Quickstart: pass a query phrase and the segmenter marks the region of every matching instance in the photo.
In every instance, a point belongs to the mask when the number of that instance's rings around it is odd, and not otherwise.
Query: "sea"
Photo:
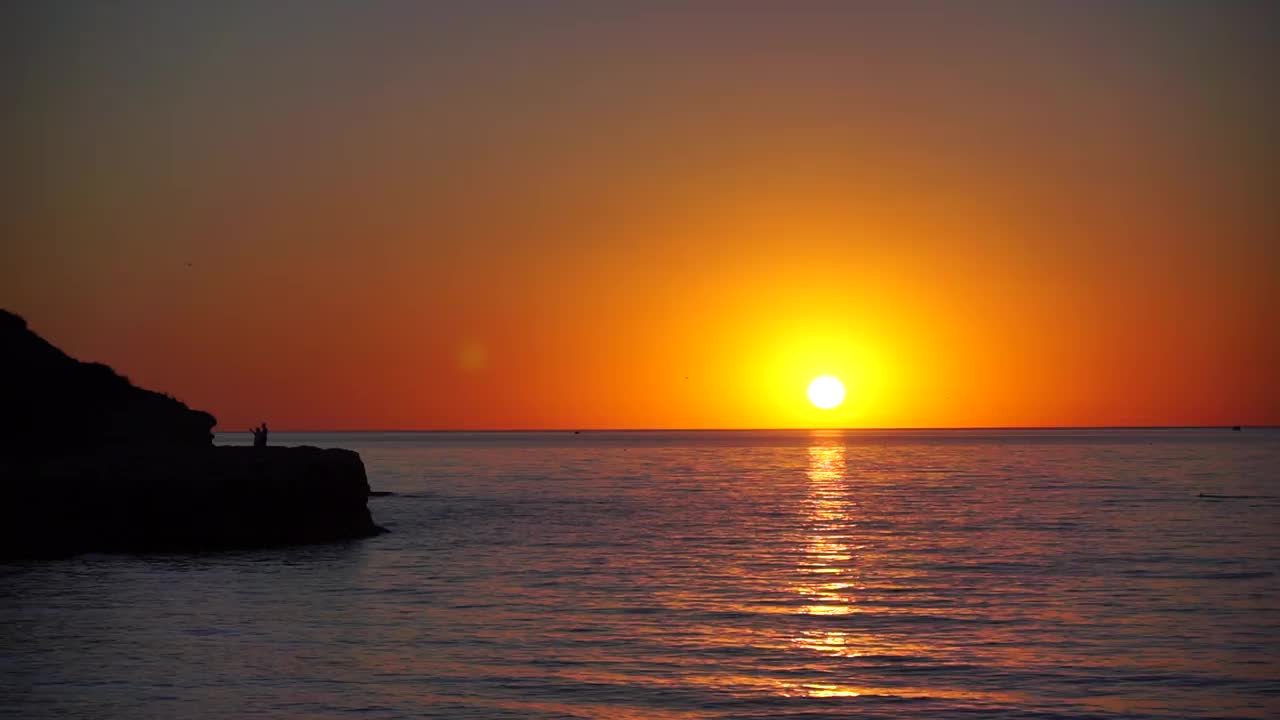
[[[361,452],[373,490],[393,493],[368,500],[374,517],[390,534],[355,542],[213,554],[88,555],[57,561],[0,564],[0,718],[570,719],[659,720],[798,718],[1280,718],[1280,429],[1227,429],[368,433],[271,435],[272,444],[351,448]],[[248,444],[244,433],[217,436],[218,444]]]

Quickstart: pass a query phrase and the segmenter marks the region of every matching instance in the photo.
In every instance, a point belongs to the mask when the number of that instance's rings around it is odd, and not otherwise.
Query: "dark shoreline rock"
[[[385,531],[374,523],[366,504],[369,488],[360,455],[346,449],[213,447],[200,450],[156,451],[116,450],[60,459],[28,468],[23,483],[8,490],[0,556],[15,558],[62,557],[89,552],[207,551],[335,541],[373,536]]]
[[[364,538],[386,532],[372,521],[367,505],[370,489],[360,455],[350,450],[304,447],[214,447],[212,441],[213,415],[189,408],[172,397],[136,387],[106,366],[76,361],[29,330],[21,317],[0,311],[0,559],[54,558],[89,552],[197,551],[252,548]]]

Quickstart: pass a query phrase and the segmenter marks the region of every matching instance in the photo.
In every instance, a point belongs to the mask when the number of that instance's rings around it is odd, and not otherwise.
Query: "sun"
[[[808,387],[807,394],[809,399],[814,406],[823,410],[835,408],[843,402],[846,393],[845,388],[839,379],[825,374],[813,380]]]

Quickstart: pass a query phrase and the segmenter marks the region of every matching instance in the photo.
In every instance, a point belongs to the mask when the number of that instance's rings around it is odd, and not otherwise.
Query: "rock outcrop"
[[[28,329],[21,317],[0,310],[0,558],[58,557],[93,551],[128,552],[245,548],[368,537],[383,532],[371,519],[367,506],[369,486],[359,454],[340,449],[213,447],[211,431],[216,419],[165,395],[138,388],[106,366],[73,360]]]
[[[27,328],[24,319],[0,309],[0,448],[9,459],[61,456],[89,452],[97,448],[127,445],[205,447],[212,446],[211,430],[217,420],[208,413],[192,409],[170,396],[138,388],[104,364],[81,362],[69,356]]]

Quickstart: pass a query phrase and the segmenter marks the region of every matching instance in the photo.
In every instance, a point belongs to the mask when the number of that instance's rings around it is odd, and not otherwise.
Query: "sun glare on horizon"
[[[844,385],[840,380],[832,376],[824,375],[813,380],[808,387],[807,394],[810,401],[817,408],[826,410],[835,408],[843,402],[846,392]]]

